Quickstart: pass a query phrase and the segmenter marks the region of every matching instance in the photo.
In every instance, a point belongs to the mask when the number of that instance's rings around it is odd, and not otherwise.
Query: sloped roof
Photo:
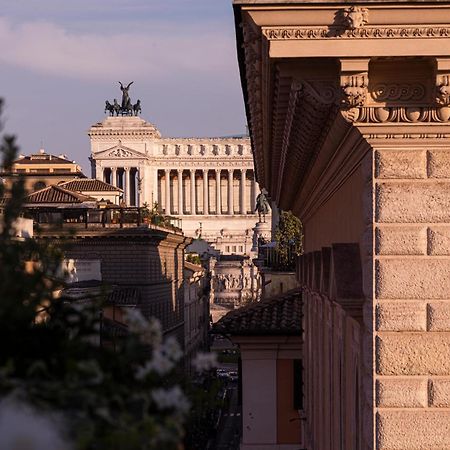
[[[275,297],[248,305],[231,311],[219,320],[213,327],[213,332],[217,334],[222,334],[246,336],[254,335],[278,335],[282,336],[289,335],[302,335],[302,299],[300,290],[294,290]]]
[[[97,201],[94,198],[69,190],[57,185],[52,185],[48,187],[37,191],[28,195],[25,200],[25,204],[37,204],[46,203],[44,204],[53,203],[57,204],[66,203],[66,204],[81,203],[91,201]]]
[[[86,178],[82,179],[75,179],[64,182],[59,184],[58,186],[62,186],[66,189],[73,191],[81,192],[85,191],[90,192],[100,191],[101,192],[111,192],[118,191],[123,192],[123,190],[119,188],[105,182],[95,179]]]
[[[136,288],[104,285],[102,281],[96,280],[85,280],[78,282],[70,283],[62,292],[61,297],[63,300],[74,301],[91,301],[97,298],[105,298],[106,302],[107,303],[119,306],[135,306],[139,304],[141,300],[141,296],[140,291]]]
[[[14,163],[19,165],[24,164],[46,164],[44,165],[53,164],[66,164],[70,165],[77,164],[72,161],[67,159],[45,153],[40,153],[38,154],[33,154],[29,156],[25,156],[15,160]]]

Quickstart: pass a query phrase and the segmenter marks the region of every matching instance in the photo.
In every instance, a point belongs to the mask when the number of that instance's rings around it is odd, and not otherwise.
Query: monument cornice
[[[149,158],[149,162],[156,164],[160,167],[168,166],[168,168],[187,167],[196,167],[199,171],[206,167],[211,168],[220,166],[225,168],[226,166],[233,167],[241,167],[245,165],[245,169],[253,168],[253,160],[249,159],[244,159],[230,158],[230,160],[218,159],[213,160],[213,159],[208,160],[202,159],[177,159],[179,160],[164,158]]]
[[[129,131],[131,130],[112,129],[106,130],[97,130],[93,131],[91,130],[87,133],[91,137],[96,137],[125,136],[134,136],[138,137],[145,136],[154,137],[158,137],[158,134],[153,130],[135,130]]]

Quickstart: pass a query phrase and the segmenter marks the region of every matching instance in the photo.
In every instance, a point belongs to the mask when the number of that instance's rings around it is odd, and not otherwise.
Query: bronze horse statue
[[[109,112],[110,116],[113,116],[115,111],[114,106],[115,105],[111,104],[107,99],[105,102],[105,109],[104,113]]]
[[[133,105],[133,113],[136,117],[142,111],[141,108],[141,103],[139,98],[136,103],[136,104]]]
[[[261,222],[261,215],[263,216],[263,220],[265,223],[265,215],[269,213],[270,209],[270,204],[266,196],[267,190],[266,192],[264,188],[263,191],[258,195],[256,199],[256,203],[255,212],[258,212],[259,218],[259,222]]]

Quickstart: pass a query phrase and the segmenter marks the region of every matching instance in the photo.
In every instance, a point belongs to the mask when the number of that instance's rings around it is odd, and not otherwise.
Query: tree
[[[138,310],[129,310],[127,316],[129,335],[119,341],[116,351],[99,345],[99,331],[101,324],[101,301],[82,304],[64,302],[58,295],[64,285],[59,275],[63,253],[61,249],[42,239],[17,239],[15,233],[17,221],[21,214],[25,192],[23,179],[19,177],[8,185],[0,183],[0,197],[2,201],[0,245],[0,400],[1,417],[18,408],[27,412],[21,416],[38,418],[43,415],[53,418],[57,415],[63,425],[61,441],[70,442],[70,448],[104,450],[178,449],[184,433],[183,424],[190,407],[189,402],[180,385],[176,367],[182,355],[175,339],[163,340],[159,322],[154,319],[146,320]],[[18,151],[14,136],[4,135],[0,145],[4,172],[10,173]],[[6,430],[1,437],[2,448],[18,448],[13,436]],[[22,443],[27,427],[24,423],[20,438]],[[54,442],[46,448],[63,448]]]
[[[290,212],[286,211],[281,211],[280,218],[275,233],[276,248],[280,259],[281,266],[289,266],[292,262],[293,257],[303,254],[303,239],[302,224],[300,220]]]

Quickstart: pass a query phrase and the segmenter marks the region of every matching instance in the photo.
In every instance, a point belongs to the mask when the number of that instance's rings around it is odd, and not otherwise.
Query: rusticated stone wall
[[[376,149],[374,166],[375,242],[374,293],[375,297],[376,416],[377,446],[380,450],[401,449],[415,450],[450,449],[450,201],[450,149],[433,141],[425,148],[405,148],[408,142],[403,142],[401,147]]]
[[[363,420],[362,416],[363,376],[363,358],[366,351],[371,359],[371,348],[362,348],[362,306],[364,301],[362,290],[362,275],[359,246],[355,244],[334,244],[319,251],[304,254],[299,258],[297,275],[302,288],[305,330],[304,337],[304,364],[306,369],[305,393],[306,432],[308,449],[321,450],[354,450],[361,449]]]

